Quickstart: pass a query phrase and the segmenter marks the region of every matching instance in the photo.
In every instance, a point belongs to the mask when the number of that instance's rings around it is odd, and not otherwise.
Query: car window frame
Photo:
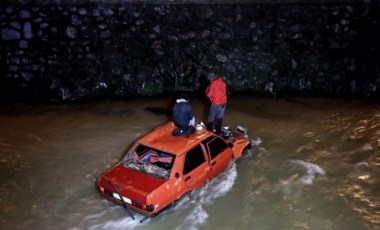
[[[196,169],[203,164],[208,161],[204,153],[204,148],[202,148],[201,144],[198,144],[191,149],[185,153],[184,159],[184,163],[183,167],[182,174],[186,176],[187,175]],[[191,169],[186,171],[186,166],[188,163],[188,159],[187,157],[189,154],[191,152],[198,147],[200,151],[199,150],[197,154],[201,153],[202,157],[203,155],[202,159],[203,161],[199,163],[197,163],[197,165],[193,167],[191,165]]]
[[[216,136],[212,136],[212,138],[210,138],[206,139],[203,143],[207,146],[207,152],[211,160],[215,159],[216,158],[227,149],[228,149],[228,145],[223,138]],[[218,148],[217,152],[213,149],[215,149],[211,144],[215,142],[216,141],[222,141],[224,145],[226,147],[220,150]]]

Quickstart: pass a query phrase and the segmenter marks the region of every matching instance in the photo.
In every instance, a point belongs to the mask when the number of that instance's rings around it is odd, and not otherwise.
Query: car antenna
[[[108,178],[104,177],[103,177],[116,191],[120,198],[122,202],[125,209],[127,209],[128,212],[132,219],[135,220],[135,219],[131,211],[125,202],[121,194],[118,189]]]

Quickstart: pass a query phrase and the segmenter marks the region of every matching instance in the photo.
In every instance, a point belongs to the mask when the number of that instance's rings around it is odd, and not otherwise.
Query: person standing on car
[[[220,76],[213,73],[209,73],[208,78],[210,82],[206,90],[206,96],[210,99],[211,103],[208,119],[208,124],[207,126],[209,130],[214,131],[218,134],[220,134],[222,129],[224,114],[226,108],[227,98],[227,87],[224,79]],[[215,122],[216,119],[216,124]]]
[[[192,108],[188,101],[185,97],[181,97],[176,100],[176,101],[173,107],[173,121],[176,126],[177,127],[181,130],[185,130],[190,126],[194,126],[195,124],[195,118],[192,112]]]

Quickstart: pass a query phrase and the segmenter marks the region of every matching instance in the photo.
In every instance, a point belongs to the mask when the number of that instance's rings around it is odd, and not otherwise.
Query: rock
[[[1,31],[1,35],[3,40],[16,40],[20,39],[20,33],[13,29],[5,28],[4,27]]]
[[[354,167],[356,172],[361,172],[366,171],[369,167],[368,163],[366,162],[359,162],[355,164]]]

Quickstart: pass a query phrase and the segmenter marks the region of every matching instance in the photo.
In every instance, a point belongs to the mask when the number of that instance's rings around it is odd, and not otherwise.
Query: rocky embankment
[[[153,95],[176,91],[197,91],[205,85],[203,77],[209,70],[225,76],[231,91],[269,94],[288,93],[315,95],[374,95],[379,92],[380,78],[380,3],[373,2],[331,3],[327,1],[318,4],[306,3],[273,4],[237,2],[230,4],[182,4],[146,3],[115,1],[99,1],[88,3],[61,3],[65,1],[52,1],[48,3],[25,2],[21,3],[1,3],[0,12],[1,68],[0,85],[3,98],[31,98],[49,101],[60,101],[96,97],[122,97],[130,95]]]

